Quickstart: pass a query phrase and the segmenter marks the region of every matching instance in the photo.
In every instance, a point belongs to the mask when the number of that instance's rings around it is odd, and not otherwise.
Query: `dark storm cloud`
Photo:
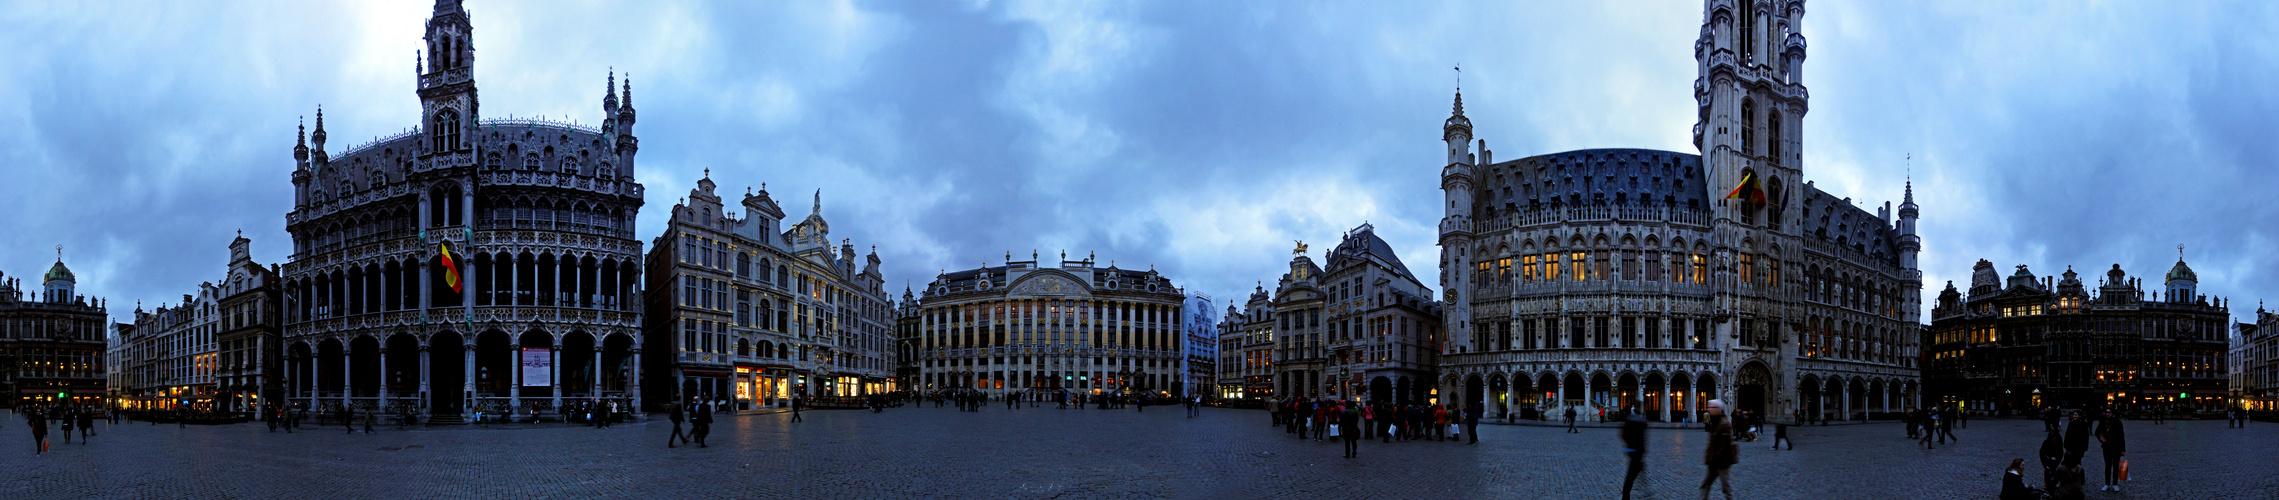
[[[1699,2],[1620,3],[932,2],[470,2],[485,116],[541,116],[596,123],[606,73],[632,74],[642,145],[637,176],[650,189],[639,232],[649,236],[707,168],[725,195],[765,185],[794,220],[807,215],[816,189],[837,236],[880,251],[892,286],[930,281],[934,273],[1065,251],[1129,269],[1153,266],[1192,290],[1234,299],[1284,271],[1292,239],[1327,251],[1343,231],[1368,221],[1427,283],[1436,282],[1441,120],[1448,116],[1455,64],[1463,63],[1467,113],[1500,160],[1587,147],[1644,147],[1688,152]],[[2138,277],[2162,274],[2183,242],[2207,293],[2252,299],[2279,294],[2270,152],[2279,101],[2264,90],[2279,65],[2279,17],[2269,3],[2102,5],[1816,2],[1802,24],[1812,47],[1804,75],[1815,99],[1804,126],[1806,178],[1868,207],[1899,198],[1912,153],[1929,294],[1981,257],[2051,275],[2069,264],[2089,275],[2116,262]],[[334,153],[417,122],[411,66],[428,6],[291,2],[153,8],[144,4],[33,4],[0,10],[0,68],[0,124],[0,193],[10,214],[0,225],[0,271],[27,277],[45,270],[60,242],[88,295],[110,297],[120,318],[137,301],[170,303],[220,274],[232,232],[243,227],[262,263],[287,259],[292,125],[323,103]]]

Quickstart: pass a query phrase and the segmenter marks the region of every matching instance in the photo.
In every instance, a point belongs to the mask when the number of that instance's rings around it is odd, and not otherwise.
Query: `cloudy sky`
[[[662,216],[708,169],[725,192],[763,183],[796,213],[819,188],[836,236],[879,247],[892,288],[1028,252],[1089,254],[1129,269],[1153,266],[1194,291],[1236,298],[1285,271],[1292,240],[1309,240],[1318,259],[1343,231],[1369,221],[1427,283],[1436,281],[1440,130],[1461,63],[1468,115],[1500,159],[1599,146],[1690,151],[1692,44],[1702,19],[1699,1],[1487,2],[635,2],[472,0],[476,75],[487,117],[540,116],[598,123],[605,75],[630,73],[641,118],[638,180],[649,188],[639,234],[660,233]],[[2279,299],[2279,175],[2269,147],[2279,136],[2279,2],[1816,2],[1802,21],[1811,51],[1804,73],[1813,98],[1802,136],[1807,179],[1872,207],[1900,197],[1910,155],[1922,213],[1927,297],[1982,258],[2050,275],[2071,265],[2088,275],[2117,263],[2136,276],[2157,276],[2173,264],[2182,243],[2208,294],[2232,297],[2242,319],[2264,298]],[[0,2],[0,206],[0,272],[34,281],[62,245],[86,295],[110,298],[114,316],[170,302],[223,273],[229,240],[242,229],[265,264],[287,259],[294,124],[323,105],[334,152],[416,124],[413,64],[430,6],[425,2]]]

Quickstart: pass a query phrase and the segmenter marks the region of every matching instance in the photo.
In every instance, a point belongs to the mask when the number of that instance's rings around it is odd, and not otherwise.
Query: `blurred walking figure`
[[[1636,479],[1645,471],[1644,457],[1646,446],[1646,438],[1647,424],[1643,416],[1633,410],[1625,416],[1621,432],[1624,445],[1624,453],[1628,459],[1628,469],[1623,486],[1623,499],[1630,499]]]
[[[1732,498],[1730,467],[1737,462],[1737,448],[1733,441],[1733,428],[1725,417],[1725,402],[1721,400],[1710,400],[1705,407],[1708,414],[1705,427],[1710,436],[1705,451],[1706,476],[1700,487],[1702,500],[1708,500],[1712,484],[1722,484],[1724,495],[1728,500]]]

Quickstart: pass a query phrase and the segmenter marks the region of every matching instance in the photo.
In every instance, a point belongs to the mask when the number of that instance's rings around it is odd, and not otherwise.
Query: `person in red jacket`
[[[1448,420],[1448,413],[1446,409],[1438,404],[1432,406],[1433,425],[1432,434],[1435,440],[1448,440],[1447,432]]]

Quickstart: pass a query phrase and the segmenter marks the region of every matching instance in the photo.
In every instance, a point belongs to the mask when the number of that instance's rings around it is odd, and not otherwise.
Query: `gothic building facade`
[[[893,357],[894,304],[884,289],[880,258],[875,252],[858,258],[851,240],[833,248],[819,190],[810,216],[784,229],[785,214],[764,188],[740,199],[741,216],[729,212],[707,172],[683,202],[674,206],[664,232],[656,239],[647,261],[649,277],[647,351],[652,353],[649,384],[664,396],[711,401],[730,400],[736,409],[786,406],[793,397],[859,396],[896,390]]]
[[[1529,417],[1579,406],[1585,414],[1634,406],[1660,421],[1687,418],[1713,397],[1778,420],[1865,417],[1914,405],[1920,278],[1915,266],[1917,209],[1910,194],[1894,216],[1888,204],[1874,213],[1803,181],[1801,124],[1809,101],[1803,78],[1802,1],[1707,0],[1695,46],[1697,122],[1690,133],[1699,153],[1630,149],[1577,150],[1497,162],[1483,139],[1473,153],[1474,128],[1463,112],[1460,92],[1443,129],[1446,158],[1441,174],[1445,215],[1440,223],[1442,312],[1447,333],[1438,385],[1446,403],[1483,402],[1492,417],[1515,411]]]
[[[0,407],[15,408],[30,405],[72,404],[98,406],[106,402],[106,344],[108,319],[105,301],[75,294],[76,277],[59,258],[43,276],[41,290],[26,289],[22,281],[0,273],[0,391]]]
[[[1022,393],[1045,397],[1064,393],[1179,396],[1183,349],[1184,292],[1156,272],[1095,267],[1092,258],[1072,261],[1063,257],[1059,267],[1041,268],[1036,261],[1009,261],[1004,265],[941,273],[918,298],[919,372],[914,388],[928,392],[967,388],[995,395]]]
[[[1937,404],[1981,413],[2010,414],[2038,411],[2041,407],[2151,409],[2215,411],[2228,407],[2228,358],[2230,319],[2226,301],[2197,293],[2197,275],[2180,259],[2165,277],[2165,297],[2157,290],[2147,293],[2141,279],[2130,277],[2115,263],[2095,290],[2088,289],[2070,267],[2057,282],[2035,277],[2023,264],[2004,281],[1989,261],[1978,261],[1967,296],[1950,282],[1938,299],[1926,340],[1925,395]]]
[[[314,410],[348,407],[395,412],[411,410],[448,422],[478,411],[550,417],[567,401],[640,403],[640,243],[632,232],[644,189],[634,179],[637,140],[629,77],[621,87],[612,76],[600,101],[600,127],[542,120],[486,118],[480,114],[470,13],[456,0],[438,0],[426,25],[426,58],[414,64],[421,121],[416,128],[335,153],[326,150],[323,114],[318,112],[314,131],[294,149],[295,208],[285,218],[296,247],[278,277],[283,291],[286,399]]]

